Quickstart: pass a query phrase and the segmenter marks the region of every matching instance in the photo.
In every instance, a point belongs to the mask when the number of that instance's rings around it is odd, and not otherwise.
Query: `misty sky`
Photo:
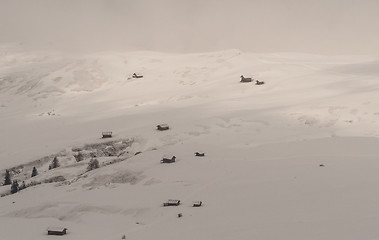
[[[0,0],[0,42],[16,42],[35,48],[57,48],[67,50],[88,50],[92,51],[115,50],[142,50],[190,52],[210,51],[235,48],[252,52],[304,52],[328,54],[379,53],[379,0],[87,0]]]

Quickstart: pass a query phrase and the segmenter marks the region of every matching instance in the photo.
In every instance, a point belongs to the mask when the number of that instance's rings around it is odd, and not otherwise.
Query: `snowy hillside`
[[[0,239],[51,239],[46,230],[50,226],[67,227],[69,232],[63,239],[120,239],[124,235],[129,239],[303,239],[379,239],[379,231],[375,223],[379,215],[379,174],[379,98],[379,56],[323,56],[288,53],[274,54],[255,54],[232,50],[217,52],[189,54],[171,54],[151,52],[104,52],[87,55],[64,55],[59,53],[27,52],[1,47],[0,70],[0,124],[1,128],[0,165],[2,181],[7,168],[12,170],[12,178],[30,186],[9,196],[10,186],[0,186]],[[240,83],[240,74],[266,83],[264,84]],[[87,172],[88,162],[96,156],[101,167]],[[177,156],[177,161],[169,164],[160,163],[162,156]],[[162,207],[168,199],[179,199],[182,203],[178,206]],[[59,159],[61,167],[48,170],[54,156]],[[156,124],[168,123],[170,130],[157,132]],[[101,139],[102,132],[113,132],[112,139]],[[203,201],[203,206],[196,208],[192,207],[192,201]],[[30,176],[33,167],[37,167],[39,173],[35,178]],[[80,151],[85,158],[80,162],[75,158]],[[193,155],[197,151],[206,153],[203,158]],[[134,72],[142,74],[144,78],[132,78]]]

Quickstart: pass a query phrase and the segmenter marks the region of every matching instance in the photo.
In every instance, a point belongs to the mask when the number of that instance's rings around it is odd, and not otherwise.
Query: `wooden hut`
[[[137,73],[133,73],[132,77],[135,78],[143,78],[143,75]]]
[[[203,152],[199,153],[201,152],[197,152],[196,151],[195,156],[200,157],[204,157],[205,155],[205,153]]]
[[[50,235],[55,235],[59,236],[66,235],[67,233],[67,228],[59,228],[55,227],[53,228],[48,228],[47,230],[47,234]]]
[[[240,82],[252,82],[252,78],[246,78],[242,75],[239,77],[241,78]]]
[[[112,132],[102,132],[102,138],[112,138]]]
[[[163,160],[162,158],[161,163],[172,163],[176,161],[176,156],[172,156],[171,158],[169,157],[163,157]]]
[[[160,124],[158,125],[157,126],[157,130],[162,131],[169,130],[169,125],[167,124]]]
[[[198,207],[202,206],[202,201],[194,201],[193,203],[193,207]]]
[[[168,201],[163,204],[163,206],[179,206],[181,202],[182,201],[178,200],[169,199]]]

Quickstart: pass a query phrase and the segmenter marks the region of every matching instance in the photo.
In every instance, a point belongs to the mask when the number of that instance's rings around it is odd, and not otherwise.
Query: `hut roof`
[[[61,227],[51,226],[46,229],[49,231],[64,231],[66,229],[67,231],[67,228],[63,227]]]
[[[165,159],[172,159],[174,156],[176,159],[176,156],[168,154],[164,154],[162,158]]]

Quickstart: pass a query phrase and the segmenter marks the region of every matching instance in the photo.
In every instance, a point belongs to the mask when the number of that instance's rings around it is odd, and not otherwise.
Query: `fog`
[[[67,51],[144,50],[179,52],[201,52],[235,48],[251,52],[302,52],[326,54],[358,54],[379,53],[379,1],[374,0],[206,0],[49,0],[0,0],[0,43],[16,42],[21,45],[36,49],[45,48],[61,49]]]

